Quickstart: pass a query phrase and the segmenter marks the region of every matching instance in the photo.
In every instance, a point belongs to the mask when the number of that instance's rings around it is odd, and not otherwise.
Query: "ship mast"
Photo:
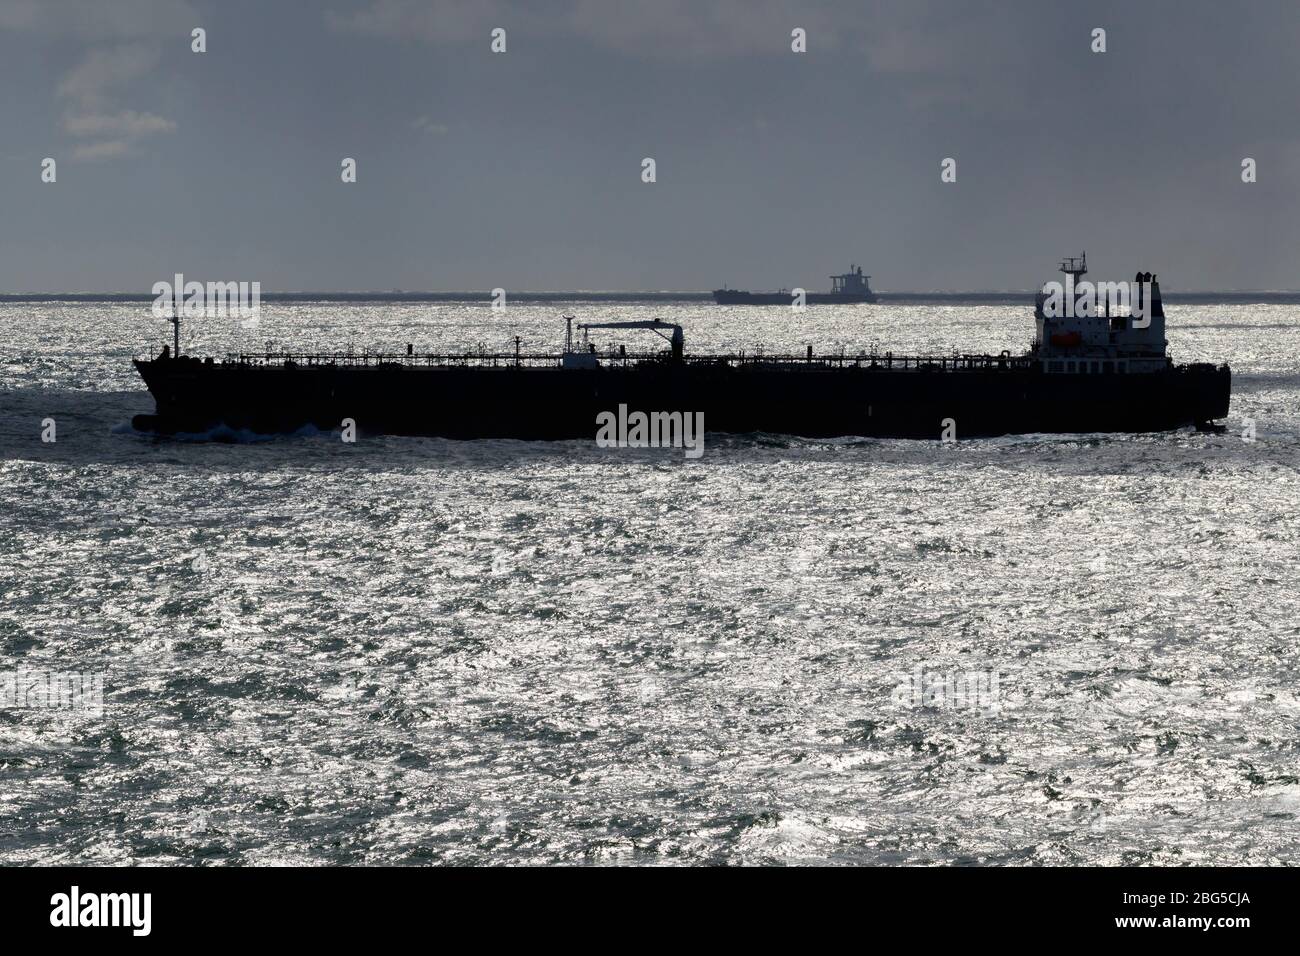
[[[1088,271],[1086,263],[1086,251],[1079,257],[1067,257],[1062,260],[1060,268],[1061,272],[1072,277],[1077,285],[1077,280]]]
[[[173,314],[169,321],[173,326],[174,337],[173,352],[173,358],[180,358],[180,329],[181,321],[178,308],[176,294],[174,289],[173,294]]]

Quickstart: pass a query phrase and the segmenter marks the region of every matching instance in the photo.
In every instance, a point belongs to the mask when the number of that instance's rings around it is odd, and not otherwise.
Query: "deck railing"
[[[915,355],[874,352],[814,354],[771,354],[760,351],[735,353],[687,355],[682,362],[689,366],[759,366],[797,370],[813,368],[843,368],[954,371],[999,368],[1029,368],[1037,361],[1033,357],[983,354]],[[563,365],[563,354],[526,354],[474,352],[452,353],[433,353],[327,352],[303,353],[270,351],[257,353],[231,353],[224,362],[252,367],[378,367],[385,366],[459,368],[557,367]],[[602,367],[623,367],[646,364],[669,365],[671,361],[667,352],[637,352],[611,351],[593,353]]]

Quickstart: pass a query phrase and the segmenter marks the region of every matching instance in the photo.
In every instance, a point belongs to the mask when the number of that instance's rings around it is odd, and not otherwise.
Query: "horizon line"
[[[487,290],[418,291],[394,289],[384,290],[289,290],[259,291],[260,297],[285,300],[324,301],[336,300],[491,301],[495,293]],[[506,299],[543,299],[622,298],[626,299],[695,300],[712,299],[714,292],[707,290],[522,290],[506,292]],[[0,302],[49,301],[95,301],[150,302],[158,297],[150,293],[118,291],[82,291],[30,291],[0,292]],[[881,298],[915,298],[919,297],[974,298],[1035,296],[1039,289],[990,289],[968,290],[932,289],[928,290],[873,290],[873,294]],[[1163,290],[1163,299],[1174,301],[1183,298],[1214,296],[1300,296],[1300,289],[1206,289],[1179,291]]]

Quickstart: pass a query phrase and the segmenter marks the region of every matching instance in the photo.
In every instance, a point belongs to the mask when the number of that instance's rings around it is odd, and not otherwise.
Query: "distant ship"
[[[878,300],[869,285],[870,275],[864,275],[861,266],[852,265],[847,273],[830,276],[833,285],[830,293],[804,293],[804,304],[830,304],[873,303]],[[713,291],[715,302],[721,305],[794,305],[794,292],[786,291],[757,293],[723,288]]]
[[[542,354],[507,353],[417,354],[409,344],[404,354],[287,353],[240,354],[221,359],[181,356],[179,316],[173,317],[175,346],[134,364],[156,401],[156,413],[133,418],[135,429],[163,433],[204,433],[220,425],[262,433],[289,433],[307,425],[338,431],[349,421],[361,432],[450,438],[595,439],[597,416],[625,407],[649,415],[703,413],[705,430],[715,432],[943,439],[1031,433],[1146,432],[1192,426],[1211,431],[1228,414],[1232,373],[1226,365],[1175,365],[1167,354],[1164,312],[1154,275],[1138,273],[1146,300],[1141,321],[1125,315],[1056,316],[1041,293],[1035,305],[1036,338],[1025,354],[904,355],[888,352],[776,355],[757,353],[687,355],[682,326],[657,319],[578,325],[583,340],[575,343],[571,316],[562,353]],[[588,336],[592,330],[649,330],[667,341],[668,349],[636,355],[622,346],[599,352]],[[1080,260],[1065,260],[1061,269],[1076,280],[1087,270]]]

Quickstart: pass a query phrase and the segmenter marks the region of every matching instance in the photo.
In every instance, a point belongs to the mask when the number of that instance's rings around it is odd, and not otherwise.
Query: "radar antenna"
[[[1060,268],[1061,272],[1072,276],[1077,280],[1080,276],[1088,272],[1086,261],[1086,251],[1079,257],[1067,257],[1062,260]]]

